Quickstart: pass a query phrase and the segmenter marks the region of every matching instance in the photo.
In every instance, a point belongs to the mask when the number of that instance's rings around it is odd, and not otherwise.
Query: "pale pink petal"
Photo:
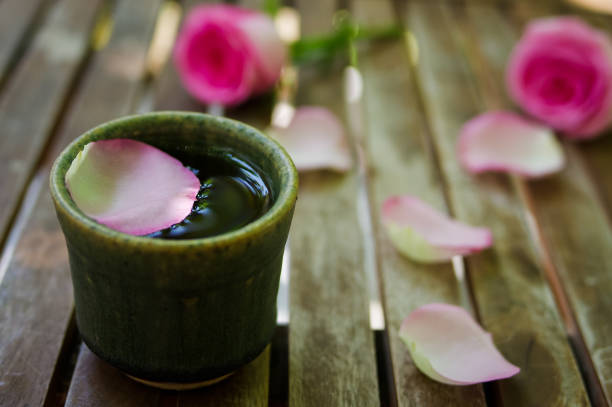
[[[399,252],[414,260],[424,262],[436,262],[447,261],[458,255],[467,255],[492,246],[492,235],[488,229],[469,226],[449,218],[444,214],[439,212],[416,197],[405,195],[388,198],[382,205],[382,221],[393,244]]]
[[[114,139],[90,142],[75,158],[66,174],[66,185],[74,201],[81,211],[100,223],[118,231],[135,235],[143,235],[163,229],[181,221],[190,213],[200,186],[198,178],[177,160],[164,152],[150,145],[130,139]]]
[[[498,111],[483,114],[476,117],[465,124],[460,133],[458,145],[458,153],[460,161],[467,170],[473,173],[478,173],[486,171],[499,171],[515,173],[530,177],[539,177],[553,173],[562,169],[565,161],[563,151],[552,130],[538,123],[526,120],[520,116],[510,112]]]
[[[339,171],[346,171],[350,169],[352,164],[351,155],[347,142],[343,125],[334,114],[325,108],[314,106],[304,106],[297,109],[288,127],[283,128],[273,127],[269,129],[268,133],[282,144],[290,155],[299,171],[304,171],[322,169],[329,169]]]
[[[422,306],[411,313],[403,322],[399,332],[400,337],[407,345],[417,367],[425,374],[434,380],[453,385],[467,385],[507,378],[515,375],[520,372],[519,368],[508,362],[495,347],[490,334],[483,330],[474,320],[471,315],[462,308],[454,305],[434,303]]]
[[[254,13],[248,17],[240,20],[239,26],[250,40],[251,50],[257,71],[258,79],[255,85],[255,91],[263,91],[267,89],[277,81],[280,75],[282,67],[286,59],[286,48],[279,36],[271,19],[264,14]]]

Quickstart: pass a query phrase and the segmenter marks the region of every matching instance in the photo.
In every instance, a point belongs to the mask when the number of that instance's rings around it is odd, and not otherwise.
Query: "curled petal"
[[[544,126],[524,119],[516,114],[509,112],[498,111],[483,114],[467,122],[462,129],[459,137],[458,152],[460,161],[467,170],[473,173],[478,173],[486,171],[501,171],[515,173],[530,177],[539,177],[553,173],[562,169],[565,161],[563,151],[552,130]]]
[[[458,255],[467,255],[481,250],[490,247],[492,243],[492,235],[488,229],[469,226],[449,218],[413,196],[405,195],[388,198],[382,205],[382,220],[392,242],[398,251],[411,259],[422,262],[436,262],[447,261]]]
[[[416,365],[424,374],[437,381],[452,385],[467,385],[506,378],[516,375],[521,370],[507,361],[496,348],[489,333],[483,330],[463,308],[454,305],[434,303],[422,306],[411,313],[403,322],[399,332],[400,337],[407,346]]]
[[[297,109],[288,126],[284,128],[274,127],[268,129],[268,133],[283,145],[292,158],[296,167],[300,171],[323,169],[329,169],[342,172],[350,169],[352,164],[350,151],[347,143],[343,125],[332,112],[324,108],[315,106],[304,106]]]
[[[163,229],[181,221],[189,214],[195,201],[200,184],[198,178],[177,160],[159,149],[144,143],[129,139],[112,139],[89,143],[75,158],[66,174],[66,185],[74,201],[81,211],[98,222],[118,231],[134,235],[143,235]]]

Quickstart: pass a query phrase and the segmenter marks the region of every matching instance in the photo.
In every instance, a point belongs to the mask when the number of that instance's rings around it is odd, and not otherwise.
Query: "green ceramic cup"
[[[292,161],[281,146],[254,128],[233,120],[195,113],[179,112],[159,112],[114,120],[88,131],[67,147],[56,160],[51,171],[51,192],[68,248],[75,300],[77,322],[83,340],[94,353],[134,378],[159,387],[186,388],[208,384],[221,379],[259,355],[269,342],[276,325],[276,300],[284,247],[288,234],[296,200],[298,177]],[[85,216],[73,202],[65,186],[65,174],[75,156],[90,141],[112,138],[129,138],[145,142],[175,156],[200,155],[215,149],[230,149],[259,168],[271,187],[274,203],[270,210],[257,220],[237,230],[212,237],[186,240],[165,240],[127,235],[110,229]]]

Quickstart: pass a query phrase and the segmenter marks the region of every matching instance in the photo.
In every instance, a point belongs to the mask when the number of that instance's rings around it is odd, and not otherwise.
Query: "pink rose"
[[[187,16],[177,40],[174,52],[174,60],[181,79],[187,91],[197,99],[205,103],[219,103],[227,106],[241,103],[253,94],[262,92],[270,88],[278,79],[286,54],[286,49],[275,30],[272,20],[264,14],[238,7],[225,5],[205,5],[194,8]]]
[[[594,137],[612,121],[612,45],[609,40],[603,33],[593,29],[577,18],[569,17],[558,17],[537,20],[529,24],[524,35],[513,50],[507,72],[507,82],[510,93],[516,102],[532,115],[572,138],[581,139]]]

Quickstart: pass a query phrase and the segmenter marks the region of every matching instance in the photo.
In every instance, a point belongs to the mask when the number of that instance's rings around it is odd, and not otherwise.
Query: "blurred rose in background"
[[[174,61],[185,89],[194,97],[203,103],[230,106],[239,104],[255,94],[261,93],[273,86],[278,79],[287,54],[286,48],[276,32],[272,19],[265,14],[239,7],[224,5],[206,5],[194,8],[186,18],[178,37],[174,53]]]

